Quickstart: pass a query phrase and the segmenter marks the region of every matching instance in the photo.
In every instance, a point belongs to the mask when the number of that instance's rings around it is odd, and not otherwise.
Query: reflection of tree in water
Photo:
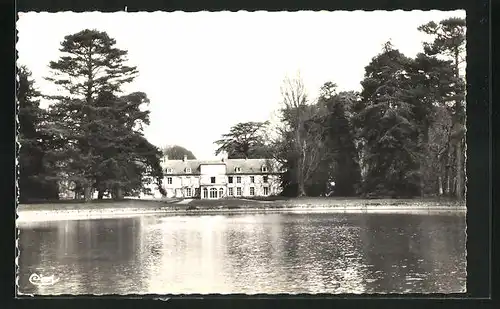
[[[19,258],[18,262],[19,270],[19,292],[29,294],[39,294],[44,292],[29,283],[29,276],[34,273],[50,275],[56,268],[53,262],[54,254],[51,252],[56,244],[55,240],[57,232],[52,224],[48,223],[37,224],[27,224],[20,226],[19,243]]]
[[[235,293],[243,293],[266,292],[280,285],[280,281],[283,275],[279,266],[279,261],[281,254],[281,215],[251,215],[249,216],[228,216],[225,222],[221,242],[223,250],[223,256],[220,257],[220,261],[223,265],[222,269],[225,283],[227,285],[226,289]],[[265,278],[273,278],[273,285],[271,286],[266,282]]]
[[[129,293],[142,289],[135,280],[138,270],[135,266],[135,254],[137,242],[136,237],[140,234],[135,231],[138,227],[134,219],[115,219],[111,220],[97,220],[63,221],[54,222],[49,230],[27,229],[35,243],[39,244],[41,251],[30,247],[30,255],[34,258],[28,262],[35,267],[43,268],[46,275],[53,274],[61,280],[53,286],[46,287],[42,293],[47,294],[84,294],[107,293]],[[52,273],[48,272],[52,269]]]
[[[137,292],[142,290],[142,281],[136,279],[140,277],[141,270],[138,266],[138,261],[137,254],[139,245],[140,225],[139,219],[135,218],[124,218],[120,219],[98,220],[92,222],[87,230],[91,235],[91,242],[87,244],[86,248],[89,259],[82,263],[89,268],[88,273],[93,276],[87,281],[89,284],[88,289],[100,292],[117,293],[130,293]]]
[[[456,289],[452,291],[443,286],[443,281],[448,280],[450,274],[437,267],[436,256],[446,257],[446,263],[455,263],[448,257],[456,255],[447,244],[460,247],[459,243],[451,239],[443,239],[447,233],[450,224],[445,217],[426,215],[372,215],[363,215],[362,234],[365,262],[370,267],[366,270],[369,275],[367,282],[368,292],[458,292]]]
[[[421,238],[419,243],[421,247],[422,256],[421,266],[428,275],[428,280],[429,284],[427,288],[428,291],[447,293],[454,292],[465,292],[466,284],[466,237],[465,230],[466,224],[464,215],[435,215],[433,216],[426,216],[420,223]]]
[[[342,215],[309,214],[298,218],[286,227],[288,231],[284,239],[294,242],[284,246],[291,251],[293,255],[288,255],[289,281],[296,283],[297,292],[305,291],[315,293],[362,293],[364,289],[360,269],[361,267],[359,253],[356,247],[359,242],[358,229]]]

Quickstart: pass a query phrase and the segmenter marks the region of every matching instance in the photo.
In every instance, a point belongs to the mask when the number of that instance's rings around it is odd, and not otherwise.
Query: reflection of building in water
[[[221,264],[221,254],[223,246],[221,234],[224,228],[224,218],[220,216],[197,217],[192,216],[182,217],[165,217],[149,231],[151,246],[153,252],[147,266],[148,276],[148,285],[147,290],[151,293],[207,293],[224,292],[224,270]]]

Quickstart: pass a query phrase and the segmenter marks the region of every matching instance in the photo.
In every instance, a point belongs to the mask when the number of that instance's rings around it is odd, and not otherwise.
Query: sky
[[[338,91],[360,90],[365,67],[382,49],[383,44],[389,40],[404,54],[411,57],[422,51],[422,42],[430,40],[416,28],[430,21],[438,21],[450,17],[465,17],[465,11],[397,11],[244,12],[206,12],[190,13],[180,12],[128,13],[124,12],[106,13],[95,12],[83,13],[64,12],[58,13],[19,13],[18,25],[18,65],[25,65],[30,69],[37,88],[44,94],[53,93],[58,90],[43,78],[50,76],[49,61],[57,61],[61,54],[58,49],[65,36],[88,28],[104,31],[117,42],[117,47],[128,51],[128,65],[138,66],[139,75],[135,81],[123,87],[125,93],[144,91],[149,98],[150,124],[144,131],[146,138],[156,146],[179,145],[191,150],[198,159],[213,159],[216,147],[213,142],[229,131],[231,126],[240,122],[274,120],[281,101],[280,88],[286,76],[296,76],[299,72],[310,98],[317,97],[321,85],[328,81],[336,82]]]

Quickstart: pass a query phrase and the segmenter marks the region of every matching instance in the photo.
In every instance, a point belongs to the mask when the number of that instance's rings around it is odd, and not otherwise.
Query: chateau
[[[167,198],[177,197],[186,198],[216,199],[228,197],[250,197],[275,195],[281,193],[281,188],[279,176],[283,172],[279,167],[276,161],[269,159],[225,159],[211,161],[193,160],[188,160],[186,156],[181,160],[169,160],[167,155],[160,162],[165,174],[163,184]]]

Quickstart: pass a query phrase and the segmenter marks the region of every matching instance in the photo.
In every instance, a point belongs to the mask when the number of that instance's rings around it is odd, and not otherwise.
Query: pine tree
[[[411,78],[407,70],[413,61],[403,55],[388,42],[384,47],[383,52],[374,58],[366,68],[365,78],[362,82],[363,89],[361,109],[356,116],[356,124],[359,129],[359,137],[364,141],[364,160],[366,165],[367,173],[363,183],[363,190],[365,194],[371,195],[394,196],[410,196],[419,194],[420,183],[419,164],[420,145],[419,140],[419,124],[415,116],[415,110],[419,102],[413,97]]]
[[[161,151],[145,140],[142,133],[142,126],[149,123],[149,111],[139,108],[149,101],[144,93],[138,92],[127,95],[121,95],[121,86],[134,80],[137,73],[137,68],[125,65],[127,52],[115,47],[116,41],[103,32],[95,30],[84,30],[75,34],[66,36],[60,50],[64,55],[56,62],[51,62],[50,66],[54,74],[49,80],[62,87],[66,92],[62,95],[50,97],[56,101],[50,111],[52,122],[51,130],[54,134],[62,137],[66,142],[65,147],[53,151],[64,174],[60,176],[76,184],[76,191],[81,190],[86,201],[90,200],[92,191],[97,188],[101,199],[105,191],[110,191],[113,197],[119,199],[125,194],[134,194],[143,187],[142,182],[145,171],[158,173]]]
[[[98,190],[98,198],[102,198],[105,192],[109,191],[114,199],[120,199],[124,194],[131,195],[138,195],[143,189],[143,183],[145,179],[145,175],[156,178],[158,182],[162,175],[159,166],[159,160],[162,152],[156,147],[150,144],[143,136],[142,127],[149,124],[149,112],[141,110],[141,105],[149,103],[146,94],[139,92],[120,97],[116,96],[109,92],[102,92],[96,100],[95,104],[99,112],[98,117],[101,121],[96,122],[92,128],[94,133],[90,136],[94,150],[100,159],[97,163],[94,188]]]
[[[453,69],[450,61],[443,60],[420,53],[414,60],[408,71],[412,80],[413,86],[411,94],[415,103],[414,108],[414,114],[417,122],[422,150],[420,163],[421,171],[421,194],[435,194],[440,192],[443,185],[440,179],[445,178],[439,175],[446,173],[446,152],[443,152],[447,146],[436,144],[444,131],[446,131],[446,139],[448,139],[451,128],[451,123],[447,123],[447,118],[440,111],[446,102],[450,100],[450,95],[454,90],[452,84],[447,81],[453,80]]]
[[[25,202],[30,200],[47,199],[58,199],[58,193],[57,183],[50,176],[49,167],[46,163],[45,157],[45,151],[50,142],[50,137],[44,136],[43,127],[45,116],[44,110],[39,107],[39,101],[40,93],[35,89],[33,80],[31,80],[31,73],[26,67],[21,66],[18,71],[18,87],[17,96],[19,107],[18,119],[19,121],[19,130],[18,141],[20,145],[19,154],[19,185],[20,201]]]
[[[222,138],[214,142],[219,146],[215,153],[217,155],[223,152],[227,153],[228,158],[232,159],[245,158],[269,158],[268,148],[265,142],[265,129],[269,122],[244,122],[232,126],[229,133],[223,134]]]
[[[455,176],[456,183],[455,188],[455,194],[459,199],[463,199],[465,188],[465,154],[464,150],[465,146],[465,81],[461,73],[461,66],[465,59],[465,43],[466,21],[462,18],[451,18],[440,21],[440,23],[430,22],[417,28],[423,32],[432,36],[434,41],[424,43],[424,53],[430,57],[443,58],[450,60],[453,70],[453,74],[451,78],[443,78],[440,84],[448,88],[448,94],[444,99],[442,103],[448,107],[452,122],[452,127],[448,144],[447,163],[448,171],[446,176],[447,190],[448,195],[452,193],[450,188],[451,184],[452,172]]]
[[[331,91],[325,91],[325,87],[330,87],[327,83],[324,85],[319,104],[325,104],[328,111],[323,123],[325,130],[325,146],[328,156],[324,156],[327,161],[327,170],[330,171],[327,182],[335,181],[334,195],[341,196],[352,196],[356,195],[361,179],[358,154],[355,145],[355,138],[353,129],[346,111],[353,103],[351,93],[344,92],[337,94]]]

